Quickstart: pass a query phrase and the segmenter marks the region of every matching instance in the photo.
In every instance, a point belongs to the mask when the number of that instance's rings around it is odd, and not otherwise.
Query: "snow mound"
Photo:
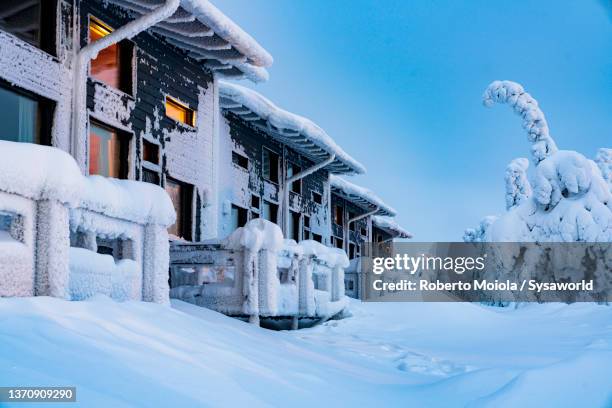
[[[176,216],[174,208],[170,198],[166,192],[158,186],[148,183],[126,180],[121,180],[96,176],[89,176],[84,183],[80,207],[96,212],[105,214],[112,217],[128,220],[142,224],[156,224],[166,226],[172,225],[175,221]]]
[[[317,257],[318,261],[324,263],[332,269],[336,267],[345,268],[349,267],[349,260],[345,251],[337,248],[328,247],[314,240],[304,240],[299,242],[299,245],[302,249],[304,255]]]
[[[10,193],[17,194],[35,200],[55,200],[72,207],[77,206],[80,200],[80,192],[85,186],[84,180],[74,159],[67,153],[61,150],[44,146],[26,143],[0,141],[0,190]]]
[[[538,146],[545,146],[545,149],[535,149],[534,160],[536,165],[530,181],[528,174],[528,162],[525,158],[514,159],[506,169],[506,206],[508,211],[500,217],[487,217],[478,228],[465,230],[464,241],[521,242],[612,242],[612,191],[610,183],[611,149],[600,149],[595,162],[574,151],[558,150],[548,131],[548,127],[536,101],[517,84],[509,81],[494,81],[485,92],[485,104],[496,102],[507,102],[525,118],[524,126],[529,130],[530,139]]]
[[[275,224],[262,218],[250,220],[244,227],[236,229],[225,241],[224,245],[228,248],[236,249],[245,248],[252,252],[256,252],[263,249],[273,252],[279,252],[283,247],[284,241],[281,229]]]

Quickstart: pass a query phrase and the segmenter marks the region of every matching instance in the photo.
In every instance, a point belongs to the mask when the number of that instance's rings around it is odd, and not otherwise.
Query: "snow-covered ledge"
[[[105,294],[120,300],[144,300],[167,304],[169,290],[167,282],[168,258],[168,239],[166,228],[174,222],[175,213],[168,195],[158,186],[133,181],[109,179],[97,176],[83,177],[73,157],[58,149],[36,145],[0,141],[0,282],[0,296],[26,296],[43,295],[78,300],[97,294]]]

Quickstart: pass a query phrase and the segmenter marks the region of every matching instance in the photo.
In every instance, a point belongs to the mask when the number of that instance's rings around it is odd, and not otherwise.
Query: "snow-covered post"
[[[243,299],[242,312],[249,317],[249,323],[259,324],[259,316],[263,311],[268,315],[270,311],[274,312],[278,306],[276,301],[278,292],[277,259],[277,253],[281,250],[283,243],[283,237],[280,228],[275,224],[261,218],[252,220],[243,227],[237,229],[227,238],[224,244],[227,248],[244,251],[243,289],[242,287]]]
[[[69,210],[64,204],[54,200],[43,200],[38,202],[37,216],[36,263],[35,296],[51,296],[65,299],[69,299],[69,255],[70,243]]]
[[[313,241],[303,241],[299,243],[303,250],[303,255],[299,262],[298,285],[298,297],[299,295],[298,306],[299,314],[303,316],[315,316],[316,308],[314,300],[314,289],[313,274],[314,260],[316,253],[312,244]]]
[[[344,277],[344,271],[349,265],[349,260],[345,252],[336,248],[329,249],[330,251],[335,254],[334,261],[331,266],[332,269],[331,274],[331,301],[337,301],[343,298],[345,294]]]
[[[149,224],[144,226],[144,244],[143,263],[142,267],[143,273],[143,278],[142,297],[144,301],[166,304],[169,304],[169,287],[168,282],[169,260],[169,243],[167,230],[165,226],[154,224]]]

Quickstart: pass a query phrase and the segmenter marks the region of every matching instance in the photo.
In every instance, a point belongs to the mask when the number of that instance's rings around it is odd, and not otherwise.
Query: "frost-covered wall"
[[[91,117],[105,124],[124,131],[130,134],[129,179],[145,180],[144,171],[152,173],[160,185],[164,186],[168,177],[185,184],[193,189],[191,226],[190,237],[195,240],[217,237],[216,200],[212,199],[216,190],[214,131],[217,105],[212,73],[185,53],[158,36],[145,32],[130,40],[134,43],[133,78],[133,93],[124,93],[90,78],[88,88],[88,107]],[[133,18],[127,11],[110,3],[86,1],[81,3],[79,25],[81,46],[87,44],[89,16],[94,16],[112,27],[122,26]],[[196,125],[192,127],[172,120],[165,115],[165,105],[166,95],[178,100],[196,111]],[[143,160],[143,144],[146,140],[159,147],[159,163],[151,163]]]
[[[535,167],[529,175],[527,159],[514,159],[506,169],[506,198],[507,212],[500,216],[485,218],[477,229],[467,229],[464,237],[466,241],[519,242],[612,242],[612,191],[610,183],[610,149],[600,149],[594,162],[576,151],[558,150],[550,134],[545,118],[536,101],[518,84],[508,81],[495,81],[487,89],[484,96],[485,105],[490,105],[494,102],[509,104],[524,120],[523,124],[532,143],[532,161]]]
[[[219,152],[218,159],[219,173],[218,196],[219,237],[224,238],[234,231],[231,216],[232,204],[249,211],[250,219],[256,218],[262,214],[263,200],[280,206],[281,194],[280,186],[264,179],[262,171],[262,156],[264,148],[279,154],[281,163],[279,177],[281,181],[286,177],[287,163],[292,163],[305,169],[313,165],[310,161],[265,133],[250,126],[241,119],[231,114],[225,114],[219,122]],[[329,184],[327,171],[320,170],[302,179],[301,194],[290,192],[289,203],[291,210],[310,217],[310,233],[320,235],[325,242],[329,242]],[[246,169],[233,162],[232,155],[233,151],[249,160]],[[313,192],[321,195],[323,203],[319,204],[312,200]],[[259,199],[260,208],[253,207],[252,202],[253,195]],[[304,216],[299,227],[303,230]],[[310,238],[302,235],[302,239]]]
[[[121,300],[144,300],[168,303],[168,236],[166,228],[174,222],[175,215],[169,196],[158,187],[145,183],[124,180],[108,179],[98,176],[83,177],[75,161],[66,152],[53,148],[30,144],[0,141],[0,280],[0,296],[22,296],[43,295],[78,300],[100,293]]]

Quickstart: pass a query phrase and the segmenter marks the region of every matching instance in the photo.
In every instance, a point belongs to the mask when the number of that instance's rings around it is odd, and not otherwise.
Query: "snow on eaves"
[[[249,59],[253,65],[261,67],[268,67],[272,65],[273,61],[273,57],[252,37],[219,10],[207,0],[181,0],[181,6],[186,10],[192,13],[199,20],[208,26],[218,35],[228,42]]]
[[[326,168],[334,173],[361,174],[365,173],[365,167],[349,155],[321,128],[309,119],[284,110],[278,107],[257,92],[242,86],[224,81],[219,81],[220,104],[224,110],[233,113],[277,139],[293,148],[297,151],[316,162],[321,162],[328,158],[331,154],[335,154],[336,158],[334,162]]]
[[[180,6],[172,16],[150,28],[151,31],[166,38],[169,43],[184,50],[191,57],[199,61],[207,68],[223,77],[246,78],[256,82],[266,81],[269,75],[265,68],[271,66],[273,62],[272,56],[253,38],[207,0],[180,0]],[[136,16],[147,14],[159,7],[163,4],[163,0],[105,0],[127,10]]]
[[[371,191],[363,187],[354,184],[344,179],[334,175],[330,175],[330,180],[332,192],[337,194],[344,198],[369,211],[378,208],[377,215],[394,216],[397,214],[396,210],[386,204],[375,194]]]
[[[394,220],[388,217],[378,216],[373,216],[372,219],[373,224],[379,228],[387,231],[391,233],[396,238],[400,238],[407,239],[413,237],[412,233],[411,233],[403,228]]]

